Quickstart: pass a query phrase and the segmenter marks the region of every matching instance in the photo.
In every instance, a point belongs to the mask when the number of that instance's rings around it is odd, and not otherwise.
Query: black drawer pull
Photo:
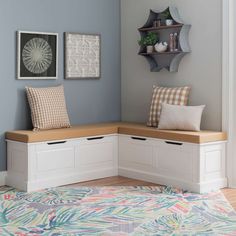
[[[166,141],[164,142],[167,144],[176,145],[180,146],[184,144],[182,143],[174,142]]]
[[[87,138],[88,141],[95,140],[99,140],[105,138],[103,137],[90,137],[92,138]]]
[[[67,142],[65,141],[57,141],[59,142],[54,142],[46,143],[49,145],[54,145],[63,144]]]
[[[147,139],[146,138],[136,137],[130,137],[134,140],[146,141]]]

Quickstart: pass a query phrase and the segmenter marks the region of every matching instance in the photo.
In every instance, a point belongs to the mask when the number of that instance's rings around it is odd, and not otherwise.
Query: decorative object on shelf
[[[92,34],[70,33],[65,33],[65,79],[79,79],[96,78],[100,78],[101,74],[101,36],[97,34]]]
[[[167,50],[168,46],[167,42],[162,42],[155,44],[155,50],[160,53],[165,52]]]
[[[161,19],[156,19],[158,20],[154,20],[153,25],[153,27],[160,27],[161,25]]]
[[[169,37],[169,46],[170,44],[169,48],[170,52],[173,52],[174,50],[174,43],[175,45],[174,40],[174,35],[172,32]]]
[[[147,48],[147,53],[150,53],[148,54],[153,53],[154,49],[153,51],[153,46],[151,45],[149,45],[145,48]]]
[[[169,36],[169,46],[170,44],[169,48],[170,52],[177,52],[179,51],[178,38],[178,33],[171,33]]]
[[[156,33],[152,32],[148,32],[147,35],[146,35],[140,38],[142,39],[138,41],[141,46],[146,47],[146,52],[149,53],[153,53],[154,45],[157,43],[158,39],[158,35]]]
[[[57,79],[58,50],[58,34],[56,33],[31,32],[28,31],[18,31],[17,35],[18,37],[18,58],[17,79]]]
[[[164,18],[165,16],[165,23],[168,27],[169,26],[173,25],[174,22],[171,14],[169,8],[167,8],[163,13]]]
[[[191,27],[192,26],[188,24],[184,24],[179,15],[177,8],[173,7],[168,7],[165,11],[161,12],[156,12],[151,10],[147,21],[142,27],[138,29],[140,33],[141,39],[139,42],[140,46],[139,55],[144,56],[147,60],[150,66],[150,70],[153,72],[158,72],[164,68],[171,72],[177,72],[178,70],[181,59],[188,53],[191,51],[188,41],[188,35]],[[168,42],[167,50],[162,53],[155,51],[157,52],[147,53],[146,46],[142,43],[142,39],[143,39],[150,33],[157,34],[158,38],[157,43]],[[165,22],[166,19],[171,17],[173,24],[160,24],[159,27],[156,22],[159,18],[161,22]]]
[[[174,51],[178,51],[179,50],[178,47],[178,33],[174,33]]]

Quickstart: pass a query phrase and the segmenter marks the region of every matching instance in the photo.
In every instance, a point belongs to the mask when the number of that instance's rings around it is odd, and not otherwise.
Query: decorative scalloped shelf
[[[147,60],[150,66],[150,70],[153,72],[158,72],[164,68],[171,72],[177,72],[179,67],[180,62],[185,55],[191,51],[188,41],[188,35],[191,27],[192,26],[188,24],[184,24],[179,15],[177,8],[173,7],[169,7],[163,12],[157,12],[150,10],[149,18],[148,19],[144,26],[138,29],[141,37],[145,36],[149,32],[153,32],[157,33],[159,37],[159,41],[169,41],[169,33],[178,33],[179,37],[178,39],[179,43],[178,48],[180,49],[177,51],[168,51],[161,53],[156,52],[150,53],[146,53],[146,47],[141,46],[139,51],[139,55],[144,56]],[[174,24],[170,26],[164,25],[159,26],[161,27],[153,27],[154,20],[161,19],[163,23],[164,21],[163,13],[166,11],[169,11],[174,21]]]

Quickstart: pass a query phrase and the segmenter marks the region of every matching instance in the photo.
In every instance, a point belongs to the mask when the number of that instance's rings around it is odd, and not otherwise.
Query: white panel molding
[[[222,129],[228,133],[227,156],[226,162],[227,168],[227,175],[228,179],[229,187],[236,187],[236,179],[235,172],[234,167],[235,169],[235,165],[234,155],[236,154],[234,150],[234,144],[236,141],[234,134],[234,127],[235,129],[234,122],[235,118],[234,111],[234,98],[235,94],[234,89],[234,32],[234,17],[233,13],[234,5],[234,0],[222,0],[222,6],[223,12],[222,17],[222,24],[223,28],[222,37]]]
[[[4,186],[6,183],[6,181],[7,171],[3,171],[1,172],[0,173],[0,186]]]

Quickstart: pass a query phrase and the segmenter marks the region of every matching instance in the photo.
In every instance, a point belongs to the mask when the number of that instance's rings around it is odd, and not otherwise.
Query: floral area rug
[[[212,193],[205,195],[186,193],[167,187],[78,187],[74,188],[68,187],[53,188],[31,193],[24,193],[8,187],[2,187],[0,190],[0,235],[27,236],[49,235],[54,236],[66,235],[71,236],[76,235],[80,236],[85,235],[96,235],[106,236],[110,235],[121,236],[128,235],[147,236],[170,235],[174,236],[181,235],[185,236],[192,235],[196,236],[200,235],[209,236],[221,235],[236,236],[236,213],[226,200],[221,192]]]

